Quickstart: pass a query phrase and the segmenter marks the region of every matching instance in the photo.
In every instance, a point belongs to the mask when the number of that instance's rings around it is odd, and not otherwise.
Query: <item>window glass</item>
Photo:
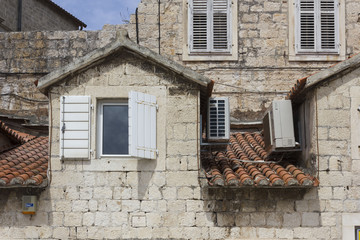
[[[102,134],[103,132],[102,141],[102,155],[117,155],[128,154],[128,106],[123,104],[102,104],[103,115],[103,119]]]

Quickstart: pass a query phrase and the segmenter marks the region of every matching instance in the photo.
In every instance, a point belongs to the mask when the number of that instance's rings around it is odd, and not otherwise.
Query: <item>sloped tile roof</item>
[[[231,135],[229,142],[230,142],[225,151],[216,152],[206,155],[202,155],[202,160],[207,166],[205,170],[207,179],[210,186],[231,186],[254,187],[309,187],[316,186],[320,183],[316,178],[306,173],[298,167],[292,164],[284,162],[266,161],[267,154],[264,149],[265,145],[261,134],[247,132],[245,133],[236,133]]]
[[[42,187],[46,186],[47,182],[48,156],[48,137],[38,137],[12,129],[4,123],[0,121],[0,130],[6,134],[11,138],[15,139],[18,143],[17,145],[13,145],[11,149],[0,153],[0,187],[20,187],[37,186]]]
[[[25,143],[37,137],[35,137],[35,136],[25,133],[15,130],[6,125],[5,123],[0,120],[0,131],[6,134],[8,137],[13,139],[21,143]]]

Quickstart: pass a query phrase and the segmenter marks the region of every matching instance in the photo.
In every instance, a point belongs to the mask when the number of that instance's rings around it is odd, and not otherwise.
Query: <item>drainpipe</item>
[[[135,14],[136,20],[135,18],[136,22],[136,36],[137,44],[139,44],[139,35],[138,20],[138,8],[136,8]]]
[[[21,31],[22,29],[21,30],[22,26],[22,0],[18,0],[18,16],[17,27],[17,31]]]
[[[160,43],[161,37],[160,32],[161,34],[160,29],[160,0],[158,0],[158,32],[159,36],[158,41],[158,51],[160,55]]]

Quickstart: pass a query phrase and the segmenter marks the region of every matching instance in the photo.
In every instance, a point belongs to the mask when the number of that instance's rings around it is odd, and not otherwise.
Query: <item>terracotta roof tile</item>
[[[9,136],[14,138],[20,145],[0,154],[0,186],[7,187],[14,187],[31,185],[42,186],[46,185],[48,164],[48,137],[37,137],[11,129],[4,123],[0,121],[0,130]]]
[[[242,186],[265,187],[305,187],[318,186],[319,182],[315,177],[305,173],[299,168],[290,163],[270,161],[266,160],[267,154],[264,149],[265,145],[262,136],[258,133],[253,133],[247,132],[245,133],[236,133],[232,134],[229,141],[230,143],[224,151],[202,154],[203,165],[206,166],[206,175],[209,185],[224,186]]]

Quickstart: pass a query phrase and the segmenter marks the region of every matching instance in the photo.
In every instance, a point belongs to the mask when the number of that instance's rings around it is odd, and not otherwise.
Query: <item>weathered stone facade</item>
[[[257,1],[238,1],[237,17],[238,21],[238,61],[226,61],[210,62],[202,61],[182,62],[184,39],[184,27],[184,5],[187,1],[180,0],[168,1],[162,1],[160,5],[160,51],[158,47],[159,40],[158,11],[158,1],[146,0],[139,3],[138,13],[139,40],[140,44],[179,62],[201,73],[215,81],[214,95],[230,96],[232,116],[240,120],[260,120],[264,111],[274,98],[282,98],[293,85],[293,81],[335,64],[325,61],[316,62],[312,61],[289,61],[289,1],[267,1],[263,0]],[[360,10],[360,5],[358,1],[350,0],[345,0],[345,20],[346,57],[360,52],[358,14]],[[135,15],[131,15],[130,37],[136,40],[135,22]]]
[[[75,59],[97,48],[102,47],[115,39],[116,33],[113,28],[108,31],[105,27],[104,31],[93,31],[95,32],[78,31],[60,32],[62,31],[48,32],[30,32],[0,33],[0,48],[2,55],[0,62],[0,80],[1,92],[0,109],[1,114],[12,115],[31,118],[33,122],[39,122],[46,123],[48,119],[48,111],[47,113],[48,102],[47,98],[37,90],[34,82],[46,74],[56,69],[69,63]]]
[[[0,32],[5,31],[19,31],[18,26],[19,14],[21,15],[21,27],[20,31],[48,31],[61,30],[65,31],[78,30],[81,25],[80,21],[50,1],[27,0],[23,1],[11,0],[0,0],[0,16],[3,20],[3,22],[0,22]],[[19,2],[21,2],[21,11],[19,12]]]

